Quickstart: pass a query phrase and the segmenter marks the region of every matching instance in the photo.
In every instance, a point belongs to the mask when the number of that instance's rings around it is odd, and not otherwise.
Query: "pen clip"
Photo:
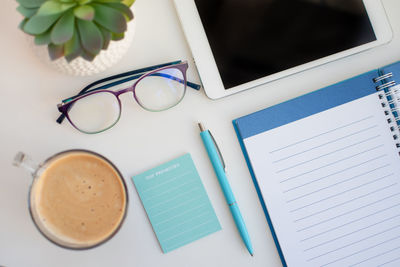
[[[226,166],[221,152],[211,132],[211,131],[208,130],[209,133],[216,148],[218,153],[218,155],[221,161],[224,171],[226,172]]]

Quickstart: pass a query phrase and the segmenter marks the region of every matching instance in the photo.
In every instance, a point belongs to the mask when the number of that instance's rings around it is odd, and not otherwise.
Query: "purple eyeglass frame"
[[[63,100],[57,107],[59,111],[62,115],[58,118],[57,122],[61,123],[65,116],[72,126],[79,131],[88,134],[93,134],[102,132],[107,130],[114,126],[119,120],[121,116],[122,106],[121,100],[119,98],[120,95],[131,91],[135,100],[143,109],[150,111],[162,111],[171,108],[179,103],[185,96],[187,85],[197,90],[201,87],[198,85],[193,83],[187,82],[187,77],[186,72],[188,68],[188,64],[187,61],[178,61],[164,64],[163,67],[154,69],[155,66],[136,71],[113,76],[94,83],[88,86],[77,95]],[[119,107],[119,112],[118,117],[114,123],[104,129],[94,132],[85,131],[76,126],[69,116],[68,112],[75,102],[83,98],[84,98],[97,93],[110,93],[116,97]],[[153,110],[146,107],[141,103],[137,97],[135,92],[136,86],[140,81],[149,76],[155,75],[156,73],[161,76],[158,72],[167,69],[177,69],[181,71],[183,79],[168,75],[163,77],[174,80],[184,84],[184,90],[181,99],[172,105],[161,110]],[[141,74],[122,80],[118,81],[86,91],[85,90],[98,83],[111,79],[123,77],[126,74],[135,74],[138,72]],[[127,88],[116,91],[109,90],[101,88],[108,88],[127,81],[128,81],[133,79],[138,79],[132,85]],[[148,69],[152,69],[152,70],[143,74]]]

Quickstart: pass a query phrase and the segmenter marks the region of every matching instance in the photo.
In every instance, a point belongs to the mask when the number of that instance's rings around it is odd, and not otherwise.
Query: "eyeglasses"
[[[119,98],[120,95],[131,91],[135,100],[141,107],[149,111],[162,111],[170,108],[178,104],[183,98],[185,94],[187,86],[197,90],[201,89],[199,85],[187,81],[186,74],[188,67],[188,62],[176,61],[128,72],[112,76],[102,79],[90,84],[83,89],[76,95],[63,100],[57,106],[59,111],[62,113],[56,121],[61,124],[66,117],[71,125],[81,132],[89,134],[99,133],[108,129],[115,125],[121,117],[121,102]],[[108,89],[123,83],[128,82],[137,79],[132,85],[127,88],[115,91]]]

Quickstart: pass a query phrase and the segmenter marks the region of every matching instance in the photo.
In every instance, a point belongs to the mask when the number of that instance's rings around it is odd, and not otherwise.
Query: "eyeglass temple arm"
[[[106,89],[117,85],[140,77],[143,73],[166,66],[178,64],[183,61],[175,61],[168,63],[162,64],[140,69],[112,76],[99,80],[88,85],[84,88],[76,95],[67,99],[65,99],[61,102],[67,102],[80,95],[97,90]],[[162,73],[154,73],[150,75],[160,76],[183,83],[184,80],[174,76]],[[127,78],[118,80],[102,86],[89,90],[92,87],[105,82],[116,79],[122,78],[127,76],[132,76]],[[186,85],[198,91],[201,87],[200,85],[187,81]],[[56,121],[57,123],[61,124],[65,118],[65,114],[61,114]]]
[[[67,99],[63,100],[63,102],[66,101],[66,102],[75,98],[83,94],[99,90],[106,89],[110,88],[123,83],[136,79],[142,76],[142,74],[138,74],[138,75],[133,76],[115,81],[104,85],[99,87],[88,90],[86,90],[95,85],[93,84],[89,85],[83,93],[83,89],[80,93]],[[178,82],[183,84],[184,80],[181,79],[172,75],[171,75],[164,73],[153,73],[148,76],[158,76],[170,79]],[[187,86],[188,86],[196,90],[198,90],[202,87],[200,85],[186,81]]]
[[[104,89],[113,86],[135,79],[139,77],[144,73],[160,68],[178,64],[182,63],[182,61],[178,60],[180,61],[175,61],[167,63],[156,65],[127,72],[115,75],[99,80],[88,85],[83,89],[75,96],[67,99],[70,99],[80,95],[84,93],[87,93],[89,88],[91,88],[97,85],[111,80],[118,79],[128,76],[131,76],[125,79],[116,81],[117,82],[110,83],[111,86],[95,88],[98,89]],[[187,85],[192,88],[198,90],[202,87],[201,86],[197,84],[189,82],[187,82]],[[135,74],[140,74],[139,76]],[[135,77],[131,75],[136,75]]]
[[[142,74],[138,74],[138,75],[133,76],[123,79],[104,85],[90,90],[88,90],[83,93],[87,93],[95,91],[109,88],[138,78],[142,76]],[[181,79],[172,75],[171,75],[164,73],[153,73],[148,76],[158,76],[173,80],[178,82],[182,84],[185,82]],[[186,81],[187,86],[189,86],[196,90],[199,90],[201,86],[190,82]],[[81,95],[81,93],[77,95],[67,99],[67,100],[72,99],[80,95]]]

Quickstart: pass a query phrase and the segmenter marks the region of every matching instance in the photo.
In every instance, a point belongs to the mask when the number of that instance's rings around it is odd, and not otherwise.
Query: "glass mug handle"
[[[21,167],[28,171],[29,171],[33,176],[39,167],[39,164],[38,164],[31,159],[31,157],[22,152],[18,152],[15,156],[13,161],[13,165],[17,167]]]

